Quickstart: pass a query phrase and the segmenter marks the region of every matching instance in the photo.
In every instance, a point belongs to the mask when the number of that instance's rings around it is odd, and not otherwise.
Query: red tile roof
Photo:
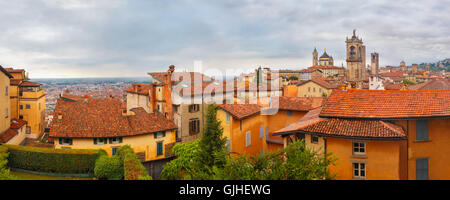
[[[322,107],[320,107],[310,111],[305,115],[298,121],[289,125],[289,126],[283,128],[274,132],[276,134],[285,133],[289,133],[294,132],[300,130],[304,127],[322,120],[324,119],[320,118],[319,119],[319,115],[322,110]]]
[[[177,84],[173,87],[173,92],[178,92],[181,96],[185,96],[187,95],[191,96],[196,95],[200,95],[205,94],[205,95],[221,93],[226,92],[233,92],[235,88],[228,85],[228,88],[227,85],[216,81],[210,81],[206,82],[192,82],[188,84],[181,82]],[[187,93],[185,95],[185,92],[189,92]]]
[[[0,71],[4,73],[7,77],[12,78],[14,77],[6,70],[8,69],[6,69],[1,66],[0,67]]]
[[[415,85],[409,86],[408,89],[411,90],[431,90],[450,89],[450,79],[436,79],[428,81],[427,82]]]
[[[149,94],[149,92],[152,87],[152,85],[150,84],[134,84],[125,90],[127,93],[131,93],[143,95],[148,96]]]
[[[23,81],[20,79],[10,79],[10,85],[17,86]]]
[[[272,103],[272,107],[277,107],[278,105],[278,109],[282,110],[301,111],[308,111],[321,106],[325,103],[326,99],[322,97],[294,97],[280,96],[278,97],[271,97]]]
[[[0,135],[0,143],[6,143],[16,136],[19,133],[16,130],[12,129],[8,129],[7,131],[1,134]]]
[[[67,102],[61,99],[58,100],[55,110],[55,117],[50,126],[49,137],[85,138],[108,137],[122,137],[139,135],[152,133],[156,132],[176,129],[177,127],[174,123],[160,114],[149,114],[144,111],[139,109],[135,109],[136,115],[126,116],[122,115],[123,110],[121,100],[109,98],[107,99],[89,99],[87,102],[83,101]],[[62,119],[58,119],[58,114],[62,114]]]
[[[27,124],[27,122],[23,120],[19,119],[13,119],[12,121],[11,119],[11,124],[10,128],[13,129],[19,129],[25,125]]]
[[[240,104],[234,103],[236,104],[226,104],[218,105],[218,107],[227,112],[231,114],[233,117],[239,119],[237,120],[241,120],[249,117],[256,114],[260,113],[262,107],[256,104],[247,104],[249,103],[244,104]]]
[[[315,78],[317,79],[312,79],[301,83],[297,85],[299,86],[303,85],[309,82],[313,82],[325,88],[330,89],[334,89],[338,87],[338,86],[329,82],[327,78]]]
[[[176,80],[173,82],[178,82],[183,81],[183,78],[185,78],[189,77],[191,82],[197,82],[208,81],[212,81],[212,78],[201,73],[197,72],[174,72],[172,76],[174,76],[172,78]],[[161,82],[165,83],[167,76],[169,75],[168,72],[159,72],[155,73],[147,73],[154,78],[158,79]]]
[[[344,70],[346,69],[342,67],[332,66],[325,66],[319,65],[315,65],[307,68],[310,69],[323,69],[321,70],[328,69],[333,69]]]
[[[331,119],[327,119],[316,122],[309,125],[300,129],[303,132],[319,134],[329,136],[333,136],[367,138],[406,138],[406,135],[401,126],[397,125],[391,123],[378,120],[369,120],[361,119],[363,120],[353,119],[341,119],[333,118]]]
[[[29,81],[22,81],[20,84],[20,86],[29,87],[40,87],[41,85],[41,84]]]
[[[377,119],[413,118],[428,117],[450,117],[450,90],[409,90],[405,91],[393,90],[352,90],[346,91],[338,90],[334,90],[325,105],[320,115],[322,117],[358,118]]]

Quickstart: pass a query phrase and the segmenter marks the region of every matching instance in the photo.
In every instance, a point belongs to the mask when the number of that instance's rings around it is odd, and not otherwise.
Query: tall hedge
[[[102,150],[89,150],[67,149],[58,149],[34,147],[30,147],[11,145],[4,145],[8,148],[9,156],[8,167],[40,172],[66,174],[88,174],[93,175],[94,173],[95,162],[100,155],[107,154]]]

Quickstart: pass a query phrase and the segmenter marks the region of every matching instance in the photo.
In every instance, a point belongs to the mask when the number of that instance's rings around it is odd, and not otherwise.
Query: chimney
[[[60,120],[62,120],[62,116],[63,118],[62,113],[58,113],[57,115],[57,119]]]
[[[122,109],[122,117],[127,117],[127,109]]]

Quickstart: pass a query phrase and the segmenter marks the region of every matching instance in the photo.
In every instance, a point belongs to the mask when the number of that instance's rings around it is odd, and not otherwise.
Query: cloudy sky
[[[192,68],[194,61],[202,61],[204,67],[223,69],[250,69],[260,66],[288,69],[302,69],[311,65],[312,50],[316,47],[321,55],[324,48],[334,57],[336,66],[345,65],[345,38],[352,35],[352,29],[357,29],[357,34],[363,38],[368,53],[375,51],[379,53],[381,65],[398,65],[402,59],[409,64],[417,62],[432,62],[450,57],[450,4],[447,0],[435,1],[386,0],[366,1],[285,0],[281,1],[269,0],[225,0],[221,1],[201,0],[173,0],[167,1],[143,0],[0,0],[0,26],[2,30],[0,36],[0,64],[5,67],[26,68],[32,78],[53,77],[133,77],[144,76],[151,71],[166,71],[168,66],[173,64],[180,68]]]

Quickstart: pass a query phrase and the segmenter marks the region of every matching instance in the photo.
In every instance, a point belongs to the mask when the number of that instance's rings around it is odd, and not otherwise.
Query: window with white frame
[[[230,114],[228,113],[226,113],[226,123],[229,124],[231,120],[230,119]]]
[[[366,153],[366,146],[365,142],[353,142],[353,154],[356,155],[365,155]]]
[[[353,172],[354,170],[353,177],[356,179],[365,179],[366,177],[366,163],[353,163]]]

